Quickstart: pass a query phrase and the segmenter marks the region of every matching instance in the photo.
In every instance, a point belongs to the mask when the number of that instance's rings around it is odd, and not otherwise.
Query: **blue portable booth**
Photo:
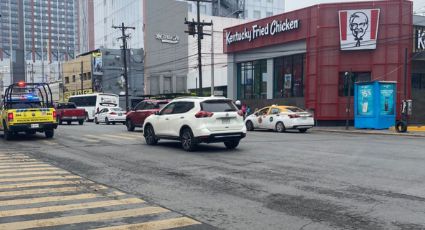
[[[387,129],[395,125],[396,119],[396,82],[380,81],[375,81],[371,82],[360,82],[355,84],[354,95],[354,124],[355,128],[364,129]]]

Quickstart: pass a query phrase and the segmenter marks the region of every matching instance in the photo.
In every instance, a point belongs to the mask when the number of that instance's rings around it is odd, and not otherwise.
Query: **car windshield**
[[[164,107],[169,103],[167,102],[160,102],[157,104],[157,108],[160,109],[162,109]]]
[[[212,112],[230,112],[237,111],[237,109],[233,103],[229,100],[209,100],[201,103],[201,108],[203,111]]]
[[[305,112],[305,111],[299,108],[295,107],[287,107],[286,109],[291,112]]]

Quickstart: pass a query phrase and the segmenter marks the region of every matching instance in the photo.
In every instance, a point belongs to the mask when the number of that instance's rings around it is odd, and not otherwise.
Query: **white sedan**
[[[278,106],[274,105],[260,109],[250,116],[246,117],[245,122],[248,131],[251,131],[255,129],[270,129],[274,130],[278,132],[283,132],[289,129],[297,130],[302,133],[306,132],[310,128],[314,127],[314,120],[313,116],[309,113],[299,108],[292,106]]]
[[[114,107],[110,108],[105,108],[101,109],[98,113],[97,112],[94,117],[94,121],[97,125],[98,124],[102,122],[106,123],[108,125],[110,124],[121,123],[125,124],[126,120],[126,111],[119,107]]]

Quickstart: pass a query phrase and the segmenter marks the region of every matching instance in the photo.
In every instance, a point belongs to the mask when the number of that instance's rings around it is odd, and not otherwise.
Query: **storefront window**
[[[303,90],[304,86],[304,63],[305,59],[303,54],[299,55],[295,55],[282,57],[274,59],[274,98],[302,97],[304,94]]]
[[[267,60],[260,60],[258,61],[246,62],[238,64],[238,99],[267,99]]]
[[[371,72],[352,72],[351,85],[350,95],[353,96],[354,96],[354,83],[357,82],[366,82],[371,81]],[[348,72],[340,72],[339,75],[339,96],[348,96],[348,85],[346,82],[346,78],[345,74]]]

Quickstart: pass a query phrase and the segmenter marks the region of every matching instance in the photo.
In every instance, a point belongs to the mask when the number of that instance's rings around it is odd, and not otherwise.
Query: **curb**
[[[425,138],[425,136],[424,134],[406,133],[396,133],[380,132],[376,132],[372,131],[370,132],[351,130],[342,130],[324,129],[314,129],[313,127],[312,131],[322,132],[337,133],[357,134],[378,135],[399,136],[416,137],[421,137]]]

